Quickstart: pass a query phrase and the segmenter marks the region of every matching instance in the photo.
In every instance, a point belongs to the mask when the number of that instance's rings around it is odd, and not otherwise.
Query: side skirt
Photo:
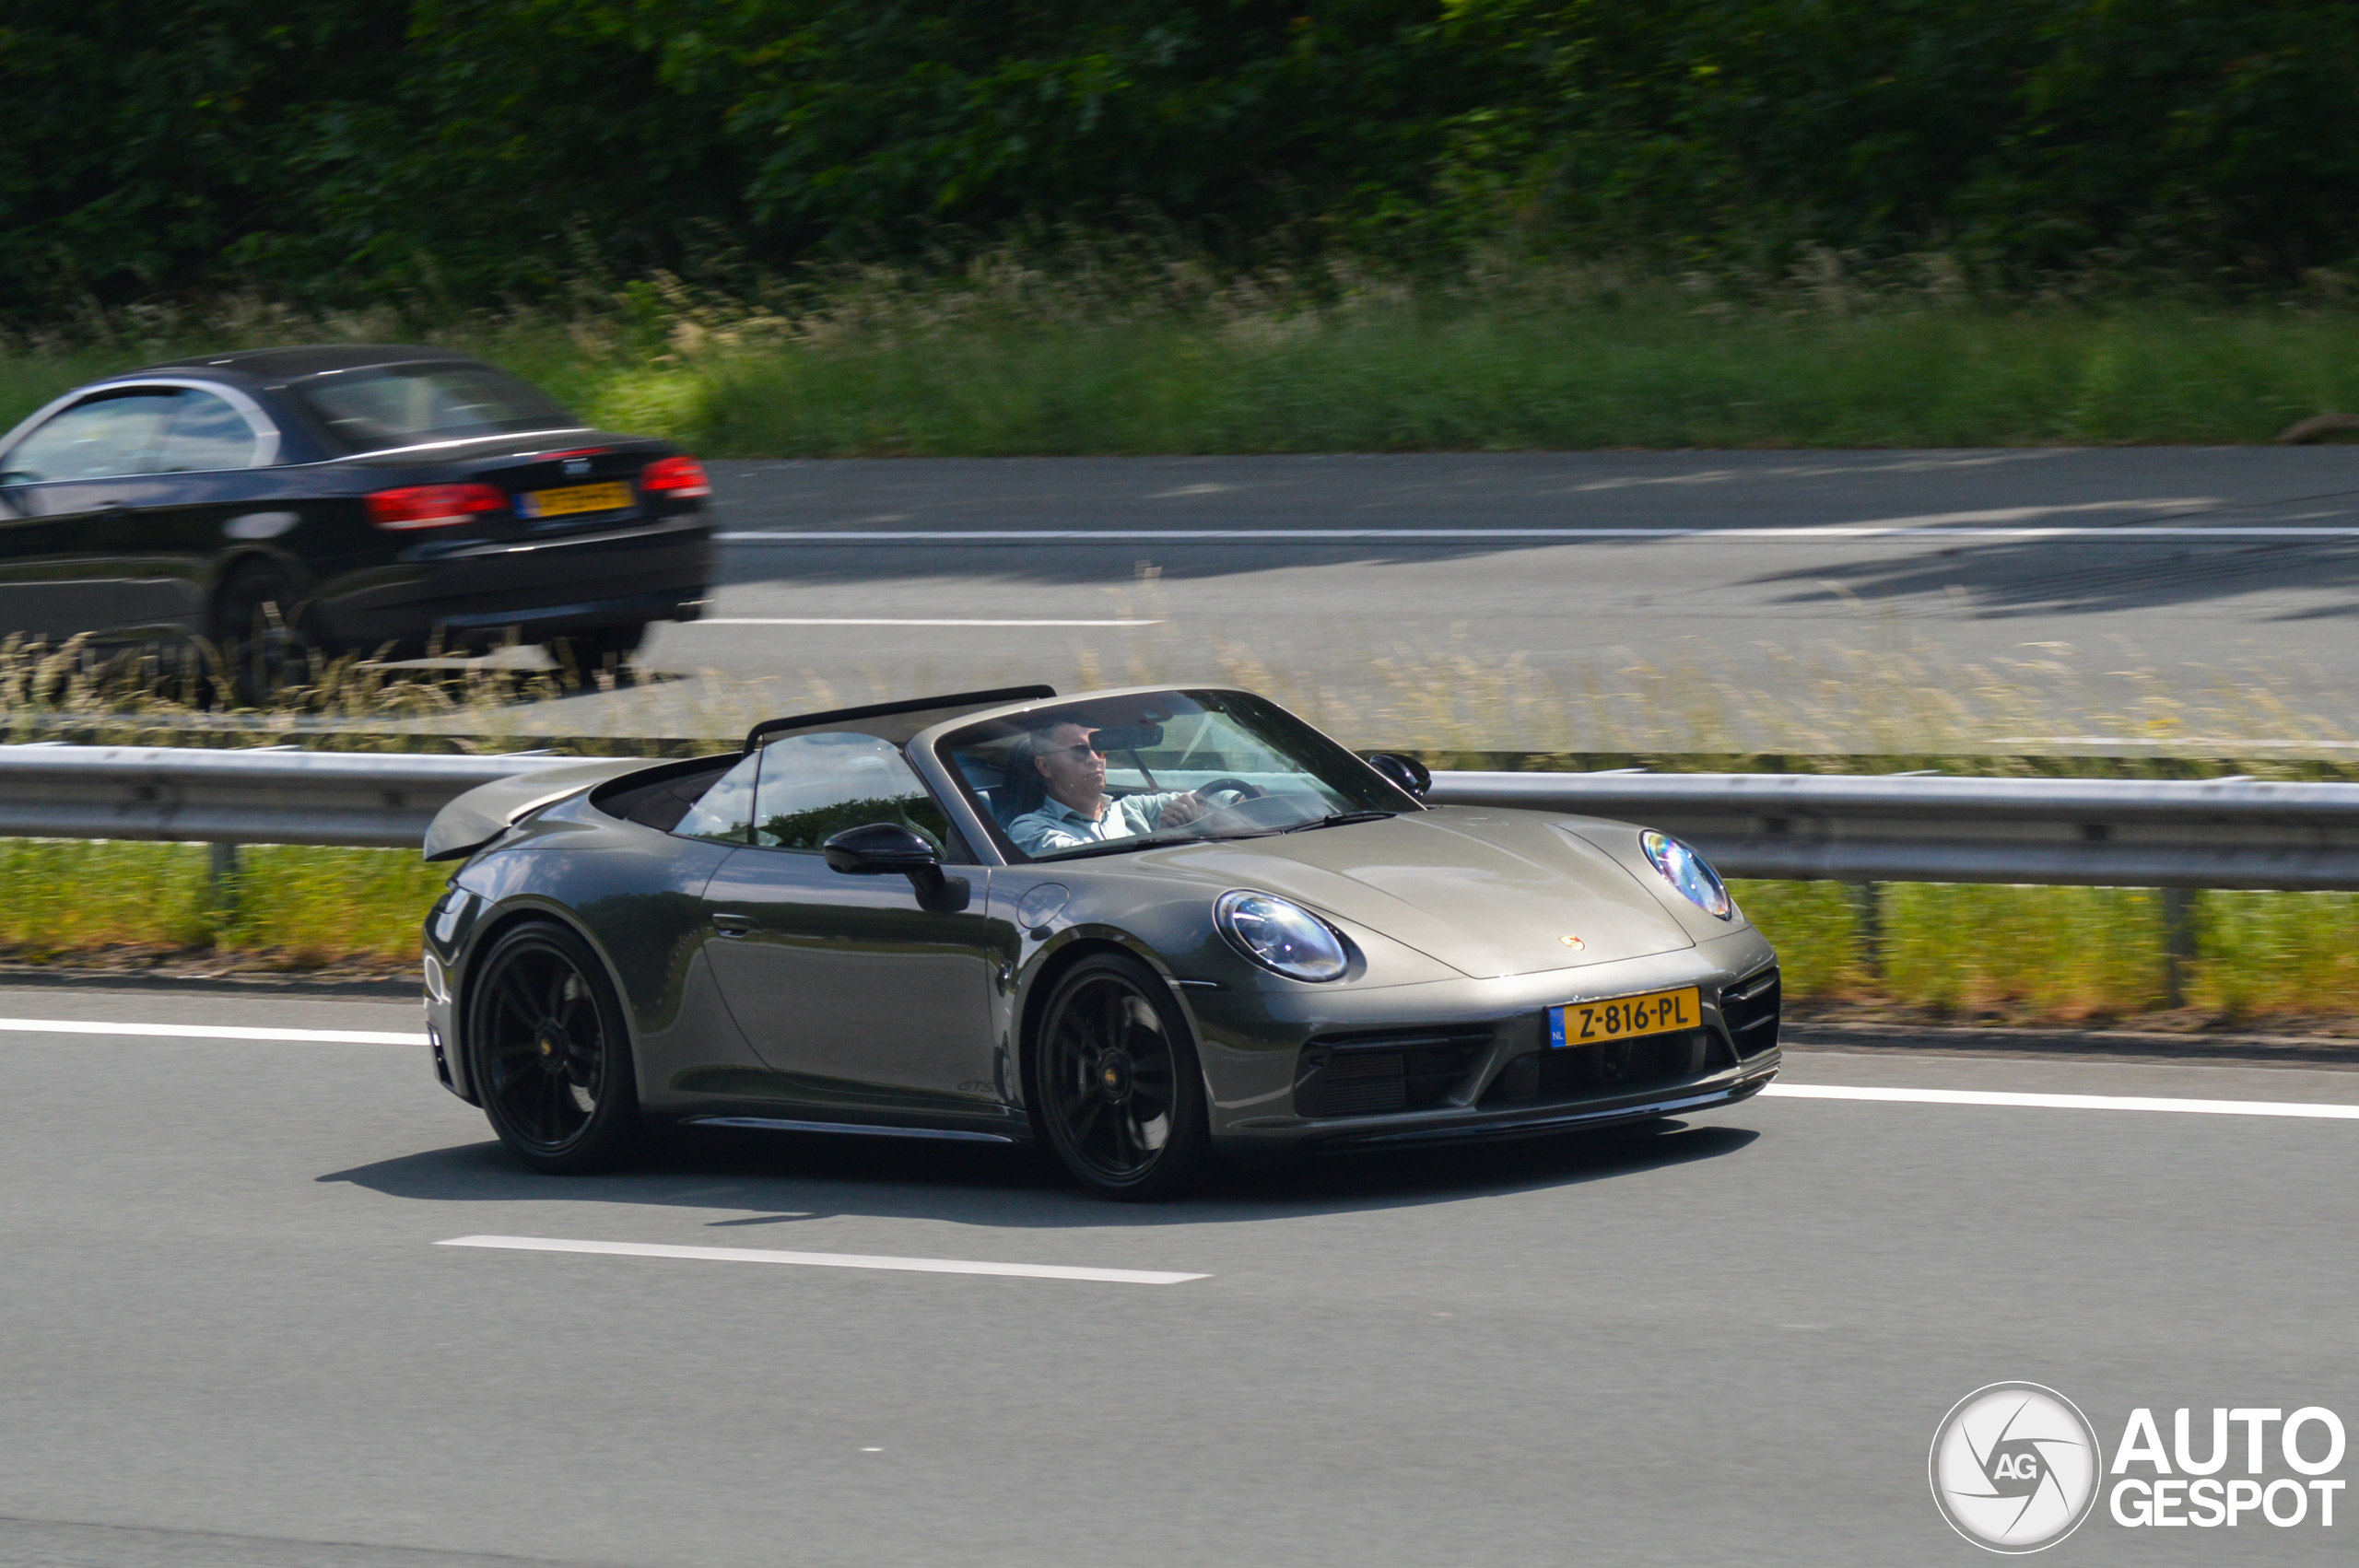
[[[1012,1145],[1019,1141],[1006,1135],[966,1130],[843,1123],[743,1116],[709,1116],[687,1117],[682,1125],[747,1129],[948,1141]]]

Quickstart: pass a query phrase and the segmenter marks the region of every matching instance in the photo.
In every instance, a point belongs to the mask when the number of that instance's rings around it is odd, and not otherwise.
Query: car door
[[[137,570],[125,565],[121,549],[135,532],[129,521],[135,508],[162,500],[170,485],[153,474],[157,449],[180,404],[178,388],[148,387],[102,390],[55,413],[18,440],[0,461],[0,634],[18,633],[58,640],[141,620],[151,608]]]
[[[706,943],[715,978],[740,1028],[771,1068],[791,1080],[795,1096],[817,1106],[880,1113],[971,1115],[1003,1112],[990,1004],[991,964],[982,871],[958,865],[967,858],[942,813],[896,746],[863,733],[792,733],[767,743],[758,755],[748,845],[724,860],[703,894],[713,932]],[[874,821],[907,824],[943,848],[948,895],[923,898],[906,875],[849,875],[830,869],[819,850],[827,837]]]

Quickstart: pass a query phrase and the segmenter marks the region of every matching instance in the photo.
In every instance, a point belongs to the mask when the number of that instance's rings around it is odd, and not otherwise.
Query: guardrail
[[[1855,882],[1980,882],[2310,890],[2359,888],[2359,785],[2249,780],[2139,781],[1895,776],[1583,773],[1436,773],[1430,797],[1438,803],[1524,807],[1638,821],[1688,838],[1728,876]],[[582,759],[528,753],[485,756],[35,744],[0,747],[0,836],[416,848],[439,808],[475,786],[520,774],[581,765]]]
[[[1533,808],[1640,821],[1691,841],[1725,876],[1856,882],[1966,882],[2152,887],[2320,890],[2359,888],[2359,785],[2226,779],[2191,781],[2011,778],[1901,776],[1436,773],[1430,798],[1438,802]]]
[[[583,759],[527,753],[484,756],[310,752],[288,748],[223,749],[108,747],[37,743],[0,746],[0,836],[417,848],[436,812],[469,789],[529,771],[579,765]]]

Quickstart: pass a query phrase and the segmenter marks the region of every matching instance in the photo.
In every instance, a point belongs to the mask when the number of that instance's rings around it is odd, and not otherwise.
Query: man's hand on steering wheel
[[[1201,820],[1211,808],[1197,793],[1192,791],[1180,795],[1165,803],[1158,823],[1159,827],[1182,825]]]

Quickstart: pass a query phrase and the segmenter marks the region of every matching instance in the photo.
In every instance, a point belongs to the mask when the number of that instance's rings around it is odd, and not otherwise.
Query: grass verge
[[[1936,288],[1868,290],[1825,282],[1744,291],[1529,266],[1415,284],[1334,270],[1316,279],[1217,279],[1191,266],[1056,271],[1008,263],[946,277],[865,272],[772,287],[759,299],[698,295],[665,278],[582,295],[575,310],[420,322],[389,310],[324,317],[244,298],[177,312],[155,310],[0,341],[1,425],[85,379],[170,355],[294,341],[432,338],[506,363],[611,427],[669,436],[715,457],[1287,452],[1653,447],[1889,447],[2264,440],[2309,415],[2359,409],[2359,310],[2330,293],[2279,304],[2208,305],[2140,296],[2027,302],[1962,299]]]
[[[450,872],[405,851],[248,846],[235,877],[215,881],[205,846],[15,839],[0,842],[0,954],[25,963],[122,965],[202,957],[225,969],[411,972],[417,960],[419,925]],[[1883,887],[1877,897],[1878,948],[1872,958],[1858,891],[1841,884],[1753,882],[1735,884],[1744,909],[1778,947],[1794,1002],[1893,1005],[1924,1017],[2021,1024],[2121,1022],[2156,1013],[2165,1003],[2165,930],[2160,895],[2147,890],[1909,884]],[[2235,1024],[2316,1018],[2359,988],[2359,895],[2202,892],[2195,896],[2197,956],[2187,970],[2185,1023]]]

